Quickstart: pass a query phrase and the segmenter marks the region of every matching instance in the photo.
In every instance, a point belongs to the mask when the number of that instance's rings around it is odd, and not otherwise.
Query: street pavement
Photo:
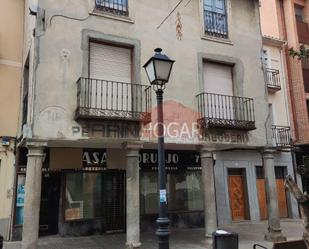
[[[102,235],[83,237],[71,237],[49,236],[40,238],[39,243],[39,249],[125,249],[125,234],[114,234],[110,235]],[[222,227],[222,229],[233,232],[238,233],[240,244],[239,249],[253,249],[253,244],[257,243],[265,246],[270,249],[272,248],[272,243],[264,241],[264,235],[267,230],[267,222],[239,222],[229,226]],[[203,229],[180,229],[172,231],[170,242],[170,249],[209,249],[203,236]],[[288,240],[301,239],[303,230],[302,220],[285,220],[281,222],[284,235],[288,237]],[[142,246],[141,249],[157,249],[156,236],[152,233],[141,233]],[[4,245],[4,249],[20,249],[21,247],[20,242],[6,242]]]

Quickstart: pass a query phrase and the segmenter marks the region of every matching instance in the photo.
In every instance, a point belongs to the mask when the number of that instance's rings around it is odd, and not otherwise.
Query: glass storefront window
[[[17,181],[16,200],[16,204],[15,221],[15,225],[21,225],[23,224],[24,208],[25,190],[25,184],[26,176],[24,175],[19,175],[21,174],[17,175]]]
[[[168,205],[169,211],[198,211],[203,210],[203,199],[202,186],[201,171],[178,171],[174,173],[167,174],[167,183]],[[158,211],[158,179],[157,172],[141,172],[141,214],[156,214]]]
[[[101,203],[102,195],[102,178],[100,173],[70,173],[66,175],[66,183],[65,194],[66,198],[65,205],[65,220],[70,220],[89,219],[98,218],[102,217],[102,201]]]

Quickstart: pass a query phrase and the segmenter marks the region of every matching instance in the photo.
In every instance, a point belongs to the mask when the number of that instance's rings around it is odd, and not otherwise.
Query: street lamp
[[[163,54],[161,54],[162,50],[161,48],[157,48],[153,57],[150,58],[144,66],[149,80],[155,91],[156,92],[157,102],[158,142],[158,166],[159,194],[159,216],[157,220],[158,230],[157,228],[156,234],[158,237],[159,249],[169,249],[169,235],[170,235],[168,214],[166,188],[165,156],[164,147],[164,138],[163,115],[163,91],[165,88],[165,84],[168,82],[174,61],[167,56]]]

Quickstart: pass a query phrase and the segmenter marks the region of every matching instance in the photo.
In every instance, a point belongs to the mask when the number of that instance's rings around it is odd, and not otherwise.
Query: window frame
[[[224,14],[212,10],[211,13],[215,13],[226,16],[225,17],[225,24],[226,28],[225,33],[227,34],[223,34],[223,35],[217,32],[212,32],[212,34],[210,34],[207,30],[205,18],[206,5],[205,2],[207,0],[203,0],[200,4],[201,4],[200,10],[201,8],[202,24],[202,32],[203,36],[212,39],[225,40],[229,40],[229,15],[228,10],[229,0],[221,0],[224,1]],[[213,8],[211,9],[214,9],[215,3],[216,0],[211,0],[213,4]]]
[[[129,0],[120,0],[121,3],[119,5],[118,1],[115,3],[115,0],[93,0],[95,1],[95,9],[98,11],[100,11],[112,14],[118,16],[123,16],[128,17],[130,12],[129,11]],[[120,5],[122,8],[126,8],[126,10],[120,10]],[[111,5],[114,7],[109,7],[106,5]],[[96,3],[99,1],[102,3],[100,4]],[[115,9],[115,5],[117,5],[118,5],[118,9],[117,6]],[[105,4],[105,6],[101,6],[104,4]],[[126,7],[125,5],[126,2]]]
[[[88,0],[88,4],[89,8],[88,9],[89,15],[99,16],[114,20],[134,24],[135,20],[135,14],[134,9],[135,11],[134,4],[134,0],[126,0],[127,2],[128,7],[127,8],[127,15],[122,15],[114,13],[111,11],[107,11],[96,8],[96,0]]]

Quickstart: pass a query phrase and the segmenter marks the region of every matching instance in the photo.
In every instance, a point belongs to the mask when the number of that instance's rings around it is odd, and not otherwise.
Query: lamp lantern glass
[[[169,81],[169,79],[173,65],[175,61],[170,59],[167,55],[162,54],[162,48],[158,48],[154,50],[155,52],[154,56],[149,59],[144,66],[145,69],[149,80],[151,85],[163,85]]]

